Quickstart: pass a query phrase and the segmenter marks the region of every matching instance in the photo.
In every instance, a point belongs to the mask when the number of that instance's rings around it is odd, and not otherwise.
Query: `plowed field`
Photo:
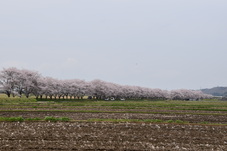
[[[198,151],[209,151],[213,150],[218,151],[227,151],[227,103],[219,102],[147,102],[79,102],[15,102],[4,102],[0,104],[0,117],[46,118],[46,116],[59,117],[67,117],[72,120],[69,122],[54,122],[38,121],[8,122],[4,121],[0,122],[0,151],[23,150],[38,150],[42,151],[55,150],[139,150],[181,151],[183,150]],[[107,122],[89,121],[89,119],[138,119],[142,121],[138,122]],[[152,123],[142,122],[147,119],[172,120],[188,121],[185,123],[181,124],[173,123]]]
[[[169,151],[176,150],[180,151],[183,150],[207,150],[205,151],[214,150],[221,150],[225,151],[227,148],[227,126],[213,126],[191,125],[161,124],[130,123],[114,123],[100,122],[96,123],[76,122],[59,122],[55,123],[45,122],[0,122],[0,150],[77,150],[171,150]]]

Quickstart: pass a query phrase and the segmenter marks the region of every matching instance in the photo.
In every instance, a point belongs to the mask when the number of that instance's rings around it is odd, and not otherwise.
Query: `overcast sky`
[[[218,86],[227,86],[227,0],[19,0],[2,0],[0,3],[0,69],[11,67],[16,67],[20,69],[28,69],[38,71],[44,76],[49,76],[60,79],[82,79],[88,81],[99,79],[124,85],[135,85],[153,88],[170,89],[181,89],[179,88],[193,89],[208,88]]]

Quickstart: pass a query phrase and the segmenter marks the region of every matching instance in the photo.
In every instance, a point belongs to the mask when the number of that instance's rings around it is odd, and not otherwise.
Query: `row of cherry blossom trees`
[[[45,77],[38,73],[39,72],[23,69],[19,69],[13,67],[1,70],[0,72],[0,90],[4,93],[9,97],[18,95],[19,96],[25,95],[27,97],[33,95],[37,98],[44,98],[42,97],[53,99],[83,99],[85,95],[90,97],[88,98],[104,99],[111,98],[120,99],[124,98],[125,99],[171,99],[180,100],[199,99],[210,98],[211,96],[203,93],[200,91],[188,90],[184,89],[168,91],[166,90],[146,88],[145,87],[135,86],[121,85],[100,80],[94,80],[89,82],[82,80],[77,79],[65,80],[61,80],[50,77]]]

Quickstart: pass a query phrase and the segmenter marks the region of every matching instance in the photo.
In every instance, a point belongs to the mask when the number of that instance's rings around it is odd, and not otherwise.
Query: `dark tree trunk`
[[[9,97],[10,97],[10,93],[11,95],[10,91],[7,91],[7,89],[4,93]]]
[[[19,94],[22,95],[22,91],[20,91]]]

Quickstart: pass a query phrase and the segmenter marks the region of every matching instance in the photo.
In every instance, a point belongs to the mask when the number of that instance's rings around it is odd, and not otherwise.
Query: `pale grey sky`
[[[70,79],[74,78],[88,80],[99,79],[125,85],[135,85],[153,88],[169,89],[178,89],[182,88],[193,89],[197,89],[218,86],[227,86],[227,1],[225,0],[19,0],[2,0],[0,3],[0,69],[11,67],[23,68],[38,71],[44,76],[49,76],[61,79]]]

